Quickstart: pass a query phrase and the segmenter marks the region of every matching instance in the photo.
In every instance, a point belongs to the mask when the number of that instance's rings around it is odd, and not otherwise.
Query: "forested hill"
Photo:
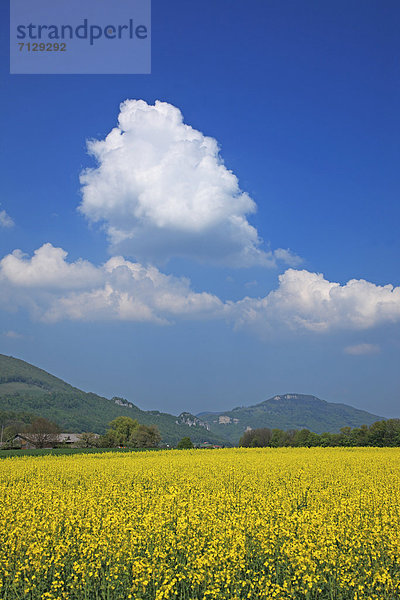
[[[190,436],[193,442],[200,443],[206,441],[219,444],[224,443],[219,435],[210,432],[200,424],[200,420],[192,417],[193,426],[187,425],[188,417],[182,418],[157,411],[144,411],[133,404],[121,398],[108,399],[92,393],[87,393],[72,386],[47,372],[24,361],[0,354],[0,412],[5,417],[10,414],[23,416],[25,422],[29,415],[42,416],[57,423],[63,430],[76,432],[89,431],[103,433],[111,420],[122,415],[129,416],[145,425],[156,424],[161,432],[163,442],[175,445],[182,437]]]
[[[331,432],[336,433],[343,427],[358,427],[362,425],[369,425],[384,418],[345,404],[328,402],[311,395],[295,394],[284,394],[275,396],[256,405],[236,408],[230,411],[218,413],[201,413],[197,416],[209,425],[211,431],[228,439],[233,443],[237,443],[246,430],[260,428],[278,428],[284,430],[295,429],[300,430],[304,428],[316,433]]]

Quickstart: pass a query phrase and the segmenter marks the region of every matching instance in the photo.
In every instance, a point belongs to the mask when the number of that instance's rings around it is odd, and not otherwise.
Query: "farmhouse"
[[[60,445],[67,446],[72,446],[78,443],[80,434],[76,433],[61,433],[51,437],[53,438],[46,443],[41,447],[48,448],[53,448]],[[16,447],[21,447],[21,449],[32,449],[38,446],[35,439],[35,434],[17,433],[13,440],[13,445]]]

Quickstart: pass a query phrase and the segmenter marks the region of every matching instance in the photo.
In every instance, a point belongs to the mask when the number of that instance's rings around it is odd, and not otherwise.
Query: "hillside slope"
[[[344,426],[357,427],[363,424],[369,425],[384,418],[344,404],[330,403],[311,395],[293,394],[275,396],[256,405],[247,407],[239,407],[227,412],[215,413],[201,413],[197,415],[201,420],[209,425],[211,431],[226,438],[233,443],[237,443],[241,436],[248,427],[253,429],[262,427],[277,428],[285,430],[306,428],[317,433],[330,432],[337,432]]]
[[[131,417],[146,425],[154,424],[159,427],[163,442],[174,445],[183,437],[188,436],[196,443],[207,441],[214,443],[223,443],[219,435],[210,432],[193,417],[193,426],[187,425],[188,419],[156,411],[144,411],[126,400],[119,398],[108,399],[92,393],[86,393],[39,368],[19,359],[0,354],[0,412],[28,413],[44,417],[56,422],[63,430],[76,432],[89,431],[103,433],[111,420],[122,415]]]

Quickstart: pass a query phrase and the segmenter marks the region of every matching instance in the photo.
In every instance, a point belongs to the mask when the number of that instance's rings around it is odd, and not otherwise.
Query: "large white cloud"
[[[85,260],[68,262],[66,251],[46,243],[29,258],[17,250],[0,260],[0,307],[11,309],[28,308],[36,318],[51,322],[62,320],[107,320],[148,321],[162,324],[181,319],[224,319],[238,326],[260,333],[279,328],[299,329],[322,333],[335,329],[350,330],[365,330],[381,324],[400,322],[400,287],[379,286],[364,280],[352,280],[343,285],[326,280],[323,275],[303,270],[289,269],[279,277],[279,286],[262,298],[247,297],[237,302],[223,302],[211,293],[194,291],[188,280],[161,273],[157,268],[115,257],[98,267]]]
[[[259,328],[272,326],[276,324],[285,325],[293,329],[304,329],[316,332],[323,332],[333,329],[366,329],[383,323],[400,321],[400,287],[395,288],[391,285],[379,286],[364,280],[351,280],[344,285],[326,280],[323,275],[303,270],[288,269],[285,273],[279,276],[279,287],[263,298],[257,299],[248,297],[238,302],[230,304],[231,316],[238,325]]]
[[[88,142],[88,150],[98,163],[96,168],[88,169],[81,174],[82,192],[81,212],[92,222],[101,222],[108,234],[113,250],[146,262],[163,262],[174,255],[233,266],[247,266],[257,264],[272,266],[279,260],[292,265],[298,258],[290,252],[279,249],[277,253],[263,251],[257,230],[248,221],[246,216],[256,212],[256,204],[239,186],[237,177],[224,165],[216,140],[185,124],[180,110],[170,104],[158,101],[152,106],[141,100],[128,100],[121,104],[118,124],[104,140],[96,140]]]
[[[67,262],[67,252],[50,244],[45,244],[29,258],[18,250],[0,260],[0,302],[4,308],[13,309],[24,307],[29,308],[35,317],[46,321],[73,320],[110,320],[149,321],[166,324],[170,318],[190,316],[194,318],[212,317],[222,310],[223,304],[217,297],[207,293],[197,293],[192,290],[187,279],[164,275],[155,267],[144,268],[141,264],[127,261],[121,257],[113,257],[99,268],[86,261]]]

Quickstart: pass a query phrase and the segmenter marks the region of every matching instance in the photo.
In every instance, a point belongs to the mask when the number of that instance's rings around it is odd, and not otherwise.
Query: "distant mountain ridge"
[[[317,433],[327,432],[337,432],[344,426],[356,427],[364,424],[369,425],[384,418],[343,404],[330,403],[310,395],[296,394],[279,395],[252,406],[235,408],[231,411],[219,412],[205,412],[194,415],[186,411],[177,416],[157,411],[144,411],[126,399],[117,397],[110,399],[80,390],[49,373],[22,360],[0,354],[0,412],[10,412],[27,413],[47,418],[58,423],[64,431],[80,432],[85,431],[103,433],[111,420],[122,415],[129,416],[146,425],[155,424],[160,428],[163,442],[174,445],[183,437],[188,436],[196,443],[207,442],[218,444],[236,444],[247,428],[253,429],[263,427],[285,429],[299,429],[306,428]]]
[[[233,443],[237,442],[246,429],[253,429],[263,427],[285,429],[308,429],[317,433],[330,432],[337,432],[344,426],[357,427],[363,425],[369,425],[384,418],[345,404],[327,402],[311,395],[297,394],[286,394],[275,396],[260,403],[252,406],[235,408],[231,411],[219,412],[202,412],[196,416],[208,425],[209,430],[224,437]]]

